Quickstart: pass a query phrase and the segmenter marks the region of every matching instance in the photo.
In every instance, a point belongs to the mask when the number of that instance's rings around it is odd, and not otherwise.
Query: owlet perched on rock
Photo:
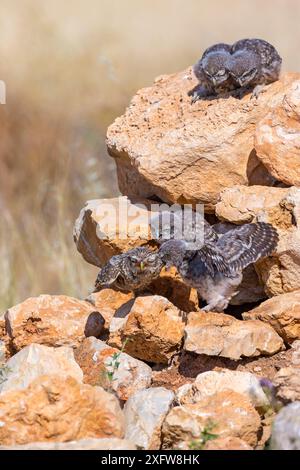
[[[170,240],[163,243],[158,251],[166,267],[175,266],[186,283],[197,290],[202,299],[206,300],[207,306],[202,310],[221,312],[226,309],[232,297],[238,293],[238,287],[242,280],[242,272],[247,266],[263,257],[270,255],[276,248],[278,241],[278,235],[276,229],[268,223],[253,223],[227,230],[227,226],[223,231],[219,226],[215,241],[206,242],[200,250],[188,250],[188,243],[184,240]]]
[[[244,92],[249,88],[253,88],[253,96],[257,96],[265,85],[275,81],[279,78],[282,60],[275,48],[271,44],[264,40],[260,39],[243,39],[235,43],[231,46],[224,44],[218,44],[206,50],[199,62],[194,65],[194,72],[201,85],[195,89],[192,100],[193,103],[199,98],[239,89],[240,92]]]
[[[152,280],[158,277],[163,266],[163,262],[157,252],[151,251],[147,248],[143,247],[139,247],[122,254],[113,256],[103,268],[99,272],[95,285],[95,292],[105,287],[114,287],[118,290],[126,292],[131,291],[139,291],[144,289],[150,284]]]

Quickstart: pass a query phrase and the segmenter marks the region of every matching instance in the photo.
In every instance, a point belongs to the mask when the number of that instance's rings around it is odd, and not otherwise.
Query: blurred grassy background
[[[85,295],[92,286],[97,270],[85,263],[77,253],[72,238],[72,227],[80,209],[86,200],[116,194],[117,188],[113,162],[105,153],[105,130],[114,118],[123,112],[133,93],[140,87],[149,85],[157,75],[178,71],[195,62],[205,48],[216,42],[233,42],[244,37],[261,37],[275,44],[284,59],[284,69],[300,70],[299,46],[300,42],[300,0],[69,0],[64,4],[57,0],[0,0],[0,79],[7,83],[7,104],[0,106],[0,204],[2,222],[0,228],[0,306],[2,310],[29,296],[44,293],[63,293],[80,297]]]

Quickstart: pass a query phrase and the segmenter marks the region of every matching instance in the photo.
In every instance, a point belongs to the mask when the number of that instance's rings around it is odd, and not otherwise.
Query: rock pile
[[[163,271],[145,294],[137,296],[106,288],[80,300],[61,295],[44,295],[29,299],[7,310],[0,318],[0,449],[16,448],[39,449],[263,449],[270,437],[273,448],[300,448],[298,436],[300,432],[300,228],[300,166],[298,155],[300,140],[300,74],[287,74],[271,85],[255,100],[246,95],[241,99],[230,96],[191,103],[187,93],[197,84],[190,68],[180,73],[159,77],[151,87],[139,91],[123,116],[117,119],[108,129],[107,142],[109,153],[115,159],[122,198],[87,201],[75,224],[74,237],[77,248],[87,262],[100,267],[113,256],[137,246],[156,246],[149,232],[149,215],[157,202],[203,204],[209,221],[239,224],[255,221],[270,222],[278,229],[280,240],[275,254],[246,269],[239,293],[225,313],[203,312],[195,291],[186,286],[176,271]],[[287,432],[289,420],[293,426]]]

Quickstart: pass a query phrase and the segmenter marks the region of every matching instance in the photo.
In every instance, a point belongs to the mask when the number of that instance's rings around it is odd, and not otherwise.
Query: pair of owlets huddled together
[[[168,269],[173,266],[177,269],[183,280],[190,286],[196,288],[202,300],[206,301],[207,305],[203,310],[220,312],[226,309],[232,297],[238,293],[238,288],[242,280],[242,271],[249,265],[266,256],[272,254],[278,244],[278,235],[276,229],[270,224],[262,222],[246,224],[242,226],[235,226],[231,224],[218,224],[211,226],[203,217],[199,224],[199,229],[203,235],[200,248],[195,247],[194,236],[198,229],[196,221],[191,227],[187,226],[184,233],[186,238],[166,239],[164,229],[160,229],[153,234],[159,246],[158,250],[153,251],[146,247],[139,247],[122,254],[112,257],[99,273],[96,282],[96,291],[109,286],[122,291],[132,291],[136,293],[146,292],[150,283],[159,276],[162,268]]]
[[[264,86],[275,81],[279,78],[282,60],[275,48],[265,40],[257,39],[242,39],[231,45],[223,43],[217,44],[207,49],[200,60],[196,63],[193,69],[195,75],[199,81],[199,85],[190,92],[192,96],[192,102],[205,97],[215,95],[229,91],[235,93],[240,97],[247,91],[252,90],[252,96],[257,97],[259,93],[263,90]]]

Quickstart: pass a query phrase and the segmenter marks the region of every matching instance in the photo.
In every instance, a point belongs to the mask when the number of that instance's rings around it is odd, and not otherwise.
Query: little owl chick
[[[271,44],[264,40],[260,39],[243,39],[233,44],[231,51],[231,59],[229,63],[229,71],[235,85],[244,89],[250,87],[254,88],[253,95],[257,96],[264,86],[275,81],[279,78],[281,68],[282,60],[275,48]]]
[[[238,287],[241,283],[243,270],[249,265],[264,257],[269,255],[275,250],[278,240],[277,230],[270,224],[261,222],[248,224],[227,231],[217,230],[217,240],[205,243],[200,250],[188,250],[188,245],[185,240],[171,240],[164,242],[158,251],[166,267],[175,266],[186,283],[192,287],[196,288],[201,298],[207,302],[207,306],[202,310],[221,312],[226,309],[230,301],[238,292]]]
[[[282,60],[275,48],[265,40],[259,39],[243,39],[233,44],[232,46],[224,44],[218,44],[206,50],[199,62],[194,65],[194,72],[201,85],[195,89],[192,99],[193,102],[202,97],[218,94],[238,89],[242,93],[249,87],[254,88],[253,95],[257,97],[263,86],[278,80],[280,72]]]
[[[157,252],[154,252],[144,247],[139,247],[122,254],[113,256],[108,262],[100,271],[97,277],[95,285],[95,291],[97,291],[104,287],[112,286],[121,291],[127,292],[130,291],[136,292],[142,290],[150,284],[152,280],[158,277],[163,266],[163,262]]]
[[[229,72],[229,62],[231,58],[231,46],[223,43],[220,43],[206,49],[201,58],[194,66],[193,69],[195,75],[199,81],[199,85],[189,93],[192,95],[192,104],[202,97],[216,95],[234,89],[234,85]]]

